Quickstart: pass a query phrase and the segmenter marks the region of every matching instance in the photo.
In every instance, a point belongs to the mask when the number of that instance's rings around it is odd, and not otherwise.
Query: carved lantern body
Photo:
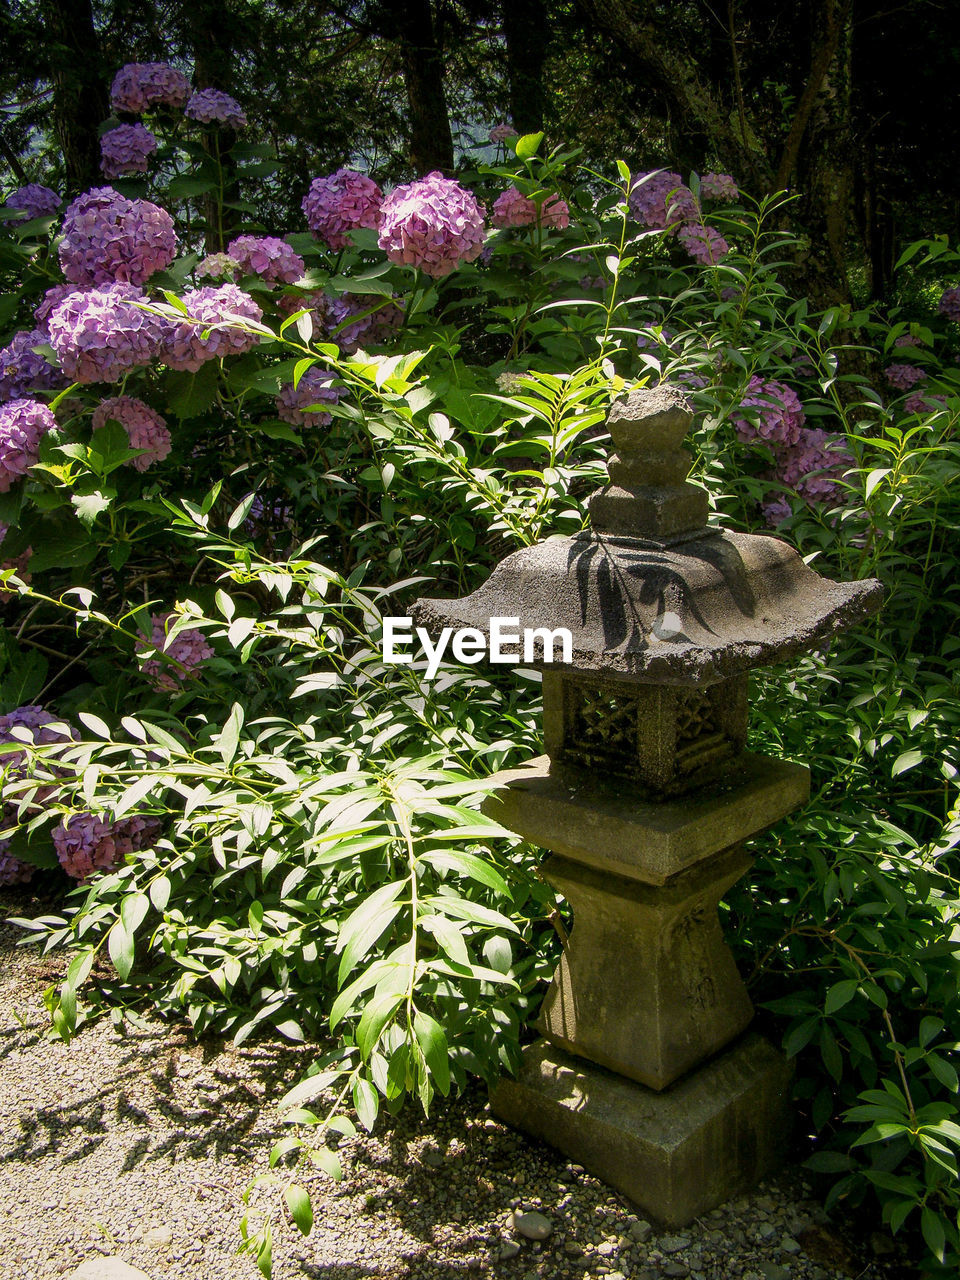
[[[542,646],[534,655],[543,671],[545,755],[499,776],[500,787],[486,807],[503,825],[551,851],[542,872],[572,906],[574,927],[537,1022],[544,1039],[527,1050],[519,1079],[502,1081],[491,1098],[495,1112],[551,1142],[632,1197],[654,1217],[677,1226],[759,1178],[773,1166],[786,1135],[787,1064],[774,1048],[747,1030],[754,1011],[720,929],[717,908],[724,893],[751,865],[744,842],[806,800],[810,783],[804,766],[747,753],[748,670],[807,651],[878,606],[879,583],[839,584],[822,579],[779,539],[707,529],[707,494],[685,480],[690,458],[682,446],[692,415],[681,394],[663,388],[632,393],[615,402],[607,420],[617,451],[609,462],[610,483],[589,500],[592,529],[577,537],[552,539],[508,556],[477,592],[459,601],[420,600],[414,607],[416,622],[436,634],[444,627],[472,627],[489,634],[491,617],[518,617],[520,627],[546,633],[564,627],[574,638],[569,662],[544,662]]]

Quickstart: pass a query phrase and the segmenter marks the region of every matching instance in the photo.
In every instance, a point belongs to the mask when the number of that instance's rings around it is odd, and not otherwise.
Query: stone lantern
[[[841,584],[823,579],[780,539],[707,528],[707,493],[686,480],[690,457],[682,445],[693,416],[679,391],[634,391],[614,402],[607,421],[616,450],[608,464],[610,483],[589,499],[591,530],[517,551],[506,558],[477,592],[459,601],[418,600],[414,620],[434,635],[447,626],[488,630],[493,617],[518,618],[520,628],[571,631],[573,643],[566,662],[536,646],[533,664],[543,671],[545,755],[498,776],[499,787],[485,808],[505,826],[551,852],[541,871],[572,907],[574,926],[539,1016],[540,1039],[526,1050],[519,1078],[502,1080],[490,1098],[496,1114],[545,1140],[618,1188],[659,1221],[678,1227],[758,1180],[775,1166],[789,1132],[789,1063],[768,1041],[749,1029],[753,1008],[721,932],[717,910],[721,897],[752,864],[745,842],[807,800],[810,780],[805,766],[746,752],[749,670],[808,651],[878,607],[881,587],[875,580]]]

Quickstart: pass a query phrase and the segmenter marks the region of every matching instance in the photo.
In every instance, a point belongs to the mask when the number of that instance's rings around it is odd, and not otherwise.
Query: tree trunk
[[[410,111],[410,160],[413,168],[419,176],[434,170],[452,172],[454,163],[452,139],[443,80],[443,53],[429,0],[405,0],[396,13],[396,19],[404,76]]]
[[[194,88],[213,88],[232,94],[234,90],[233,43],[230,37],[236,35],[233,25],[225,24],[223,6],[215,0],[192,0],[187,10],[187,27],[194,59]],[[239,201],[240,196],[235,162],[229,153],[236,140],[235,130],[220,126],[213,135],[204,130],[201,144],[222,175],[222,203],[214,195],[204,196],[201,202],[206,225],[205,246],[208,252],[222,252],[238,227],[239,217],[237,211],[225,208],[223,204]]]
[[[540,131],[543,127],[544,97],[542,72],[546,54],[547,40],[547,20],[543,0],[502,0],[501,15],[506,45],[510,113],[513,125],[521,135]]]
[[[91,0],[43,0],[42,13],[49,32],[49,68],[53,89],[53,121],[64,159],[67,193],[74,195],[102,181],[98,127],[109,114],[109,99],[102,68],[100,45],[94,25]]]

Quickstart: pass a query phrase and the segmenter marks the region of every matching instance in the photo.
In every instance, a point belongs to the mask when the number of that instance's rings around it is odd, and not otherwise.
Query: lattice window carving
[[[581,687],[577,691],[570,744],[582,759],[613,759],[632,764],[636,760],[638,707],[636,697],[619,695],[602,688]]]

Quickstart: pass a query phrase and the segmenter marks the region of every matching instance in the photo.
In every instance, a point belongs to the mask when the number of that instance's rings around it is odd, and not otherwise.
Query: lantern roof
[[[693,418],[688,401],[674,388],[634,391],[615,401],[607,420],[617,451],[607,464],[611,482],[589,498],[591,529],[573,537],[556,537],[509,554],[476,592],[460,600],[420,599],[411,609],[415,622],[435,637],[444,628],[474,628],[489,637],[491,618],[516,618],[521,631],[568,629],[573,640],[570,661],[544,662],[542,639],[535,643],[532,666],[607,675],[646,683],[701,684],[728,678],[755,666],[778,663],[812,649],[879,608],[883,587],[876,579],[841,584],[817,575],[788,543],[773,536],[731,532],[707,528],[707,493],[686,480],[690,457],[682,445]]]

